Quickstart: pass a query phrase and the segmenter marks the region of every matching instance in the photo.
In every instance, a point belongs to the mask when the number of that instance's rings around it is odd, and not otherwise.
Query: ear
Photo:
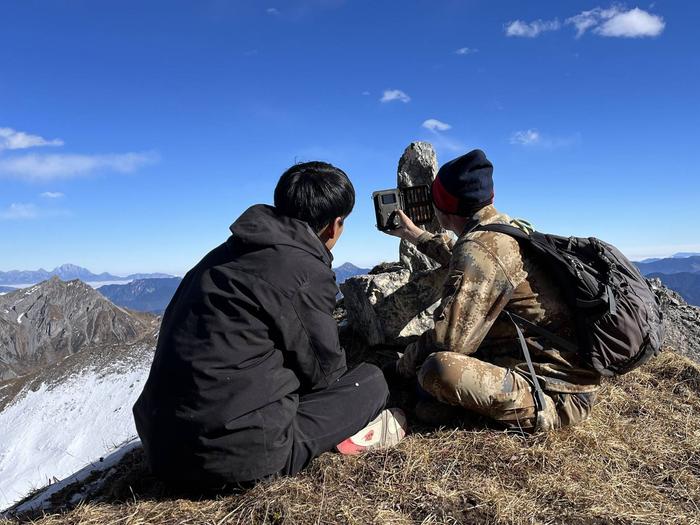
[[[341,217],[336,217],[329,225],[329,233],[331,237],[336,237],[341,228],[342,228],[344,219]]]

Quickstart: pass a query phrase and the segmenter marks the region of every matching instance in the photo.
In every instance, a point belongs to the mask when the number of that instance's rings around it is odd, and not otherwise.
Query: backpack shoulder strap
[[[508,235],[519,239],[526,240],[531,240],[531,236],[519,228],[508,224],[500,223],[493,223],[491,224],[479,225],[471,231],[491,231]]]

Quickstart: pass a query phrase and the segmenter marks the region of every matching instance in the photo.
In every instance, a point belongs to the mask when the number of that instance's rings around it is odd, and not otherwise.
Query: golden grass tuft
[[[309,524],[345,523],[356,524],[558,523],[575,524],[700,524],[700,366],[671,352],[662,354],[641,369],[604,385],[592,418],[579,426],[529,438],[487,429],[444,429],[413,434],[394,449],[353,458],[330,453],[320,456],[302,475],[262,483],[247,492],[197,500],[169,497],[147,472],[140,452],[132,453],[112,476],[105,489],[73,509],[42,516],[17,517],[0,523],[30,522],[43,525],[74,524],[222,524],[226,523]],[[69,502],[70,493],[61,496]]]

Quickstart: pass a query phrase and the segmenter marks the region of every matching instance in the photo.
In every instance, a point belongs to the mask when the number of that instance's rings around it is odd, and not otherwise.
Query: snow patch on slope
[[[145,363],[133,370],[105,374],[104,370],[89,369],[71,376],[59,384],[50,386],[43,384],[34,392],[26,388],[0,413],[0,509],[6,508],[32,491],[71,474],[104,456],[136,435],[131,409],[142,389],[148,375],[149,366]]]

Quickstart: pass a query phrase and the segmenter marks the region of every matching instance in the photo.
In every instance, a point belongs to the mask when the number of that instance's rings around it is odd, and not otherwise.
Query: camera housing
[[[373,192],[372,197],[374,203],[376,218],[376,226],[381,231],[390,231],[400,227],[400,222],[396,213],[400,208],[416,225],[425,224],[431,222],[434,216],[434,212],[429,185],[419,185],[408,187],[383,190]]]

